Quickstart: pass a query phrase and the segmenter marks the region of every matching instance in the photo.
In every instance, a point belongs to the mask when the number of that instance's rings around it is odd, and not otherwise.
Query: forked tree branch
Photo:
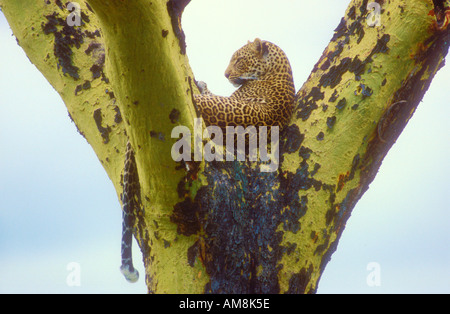
[[[80,1],[81,26],[68,26],[67,21],[70,12],[62,1],[39,1],[31,5],[26,0],[0,0],[0,5],[19,43],[32,61],[62,97],[78,129],[92,146],[113,183],[120,199],[125,146],[129,139],[135,151],[141,187],[142,202],[145,212],[138,217],[135,235],[143,252],[148,291],[159,293],[201,293],[205,292],[264,293],[296,293],[315,292],[321,275],[337,245],[350,213],[375,176],[383,159],[413,114],[448,52],[450,1],[412,0],[376,1],[381,13],[374,17],[367,0],[352,0],[328,46],[298,93],[293,118],[281,137],[279,172],[260,173],[258,163],[236,162],[177,163],[172,159],[171,149],[176,140],[171,138],[171,129],[182,124],[192,129],[197,115],[192,95],[198,91],[187,59],[180,14],[189,1],[97,0]],[[372,24],[380,17],[380,24]]]

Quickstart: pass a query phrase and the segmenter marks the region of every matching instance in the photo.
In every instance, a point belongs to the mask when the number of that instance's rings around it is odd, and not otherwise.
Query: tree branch
[[[339,239],[354,206],[367,189],[377,173],[383,159],[408,122],[429,86],[436,72],[443,66],[449,43],[449,29],[440,27],[433,14],[434,8],[431,1],[401,1],[381,2],[380,26],[370,27],[367,19],[371,13],[367,11],[368,1],[352,1],[349,6],[331,41],[306,82],[298,93],[297,109],[287,137],[298,141],[288,145],[288,154],[284,155],[283,169],[287,172],[283,175],[291,181],[315,180],[317,186],[321,186],[323,193],[315,193],[315,198],[311,200],[311,192],[302,191],[302,185],[297,189],[313,206],[309,205],[305,216],[300,219],[302,230],[294,242],[302,249],[312,244],[315,251],[312,259],[299,262],[305,264],[301,271],[303,284],[296,287],[298,292],[315,290],[318,278],[335,250]],[[308,235],[314,235],[314,246],[309,239]],[[318,225],[321,216],[326,224]],[[302,180],[305,171],[310,173]],[[309,217],[308,212],[314,212],[314,216]],[[297,169],[298,164],[305,166]],[[288,259],[296,259],[295,255]],[[314,258],[321,262],[315,263]]]
[[[80,26],[69,26],[67,21],[71,13],[64,4],[60,2],[40,1],[32,4],[23,0],[15,1],[1,0],[0,5],[19,44],[23,48],[29,59],[39,70],[61,96],[68,110],[69,115],[74,122],[79,132],[91,145],[118,192],[121,188],[120,177],[123,166],[122,156],[125,152],[126,138],[121,113],[118,107],[114,91],[104,69],[105,55],[104,43],[97,19],[88,5],[80,4]]]

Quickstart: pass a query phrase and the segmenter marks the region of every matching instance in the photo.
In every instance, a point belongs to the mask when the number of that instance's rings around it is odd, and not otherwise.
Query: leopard
[[[270,127],[277,126],[281,129],[289,122],[293,109],[295,90],[291,66],[287,57],[283,50],[273,43],[256,38],[253,42],[249,42],[233,54],[224,76],[238,89],[229,97],[213,95],[205,82],[196,82],[201,94],[193,94],[194,102],[207,126],[219,126],[225,133],[227,126],[257,127],[264,126]],[[132,262],[132,235],[136,224],[135,219],[136,212],[142,211],[140,199],[140,188],[134,152],[128,140],[125,157],[122,202],[123,209],[121,255],[122,263],[120,270],[128,282],[133,283],[139,279],[139,273]]]
[[[234,53],[225,72],[225,77],[238,89],[228,97],[214,95],[209,90],[206,83],[202,82],[198,85],[201,94],[195,94],[194,99],[206,126],[217,126],[224,130],[229,126],[257,127],[264,126],[270,127],[275,126],[282,128],[289,122],[293,109],[295,94],[295,89],[291,65],[287,56],[281,48],[270,42],[256,38],[253,42],[249,42]]]

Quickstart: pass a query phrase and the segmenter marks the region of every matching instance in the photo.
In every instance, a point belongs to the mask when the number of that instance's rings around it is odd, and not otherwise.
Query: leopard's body
[[[277,126],[281,128],[289,122],[292,113],[295,91],[291,67],[285,53],[277,46],[269,42],[256,39],[235,52],[226,71],[225,75],[234,86],[241,86],[229,97],[216,96],[210,93],[204,83],[198,85],[202,91],[202,95],[194,95],[195,102],[207,126],[219,126],[226,132],[226,126],[242,126],[246,128],[250,126]],[[122,263],[121,270],[128,281],[135,282],[138,278],[138,272],[133,266],[131,254],[132,236],[135,223],[134,215],[139,208],[140,200],[140,191],[139,180],[133,151],[129,142],[125,160],[123,192],[122,198],[123,208],[122,255]]]
[[[240,87],[229,97],[216,96],[204,89],[200,95],[194,95],[195,101],[207,126],[214,125],[224,129],[228,126],[240,126],[247,127],[252,125],[256,127],[263,126],[276,126],[283,127],[290,119],[292,113],[295,91],[291,67],[288,59],[282,49],[270,42],[255,39],[254,43],[250,42],[234,53],[227,69],[225,75],[232,84]]]

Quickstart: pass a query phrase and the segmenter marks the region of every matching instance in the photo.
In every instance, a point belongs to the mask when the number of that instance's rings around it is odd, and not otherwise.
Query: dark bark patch
[[[287,152],[287,153],[291,153],[295,152],[299,150],[303,141],[305,137],[305,135],[300,133],[300,131],[297,125],[294,124],[287,127],[282,131],[285,132],[285,136],[282,137],[281,146],[282,146],[281,150]],[[279,157],[283,158],[283,155]]]
[[[167,9],[169,14],[171,18],[172,26],[175,34],[179,41],[180,53],[184,55],[186,54],[186,46],[185,35],[181,25],[181,17],[185,7],[189,4],[190,0],[169,0],[167,3]]]
[[[344,73],[347,72],[350,67],[351,59],[349,58],[345,58],[343,59],[342,59],[339,65],[335,65],[330,68],[327,73],[324,73],[321,77],[319,82],[319,86],[334,88],[339,84]]]
[[[369,56],[370,57],[377,53],[386,53],[389,51],[389,47],[387,45],[390,40],[390,35],[388,34],[384,34],[382,37],[377,40],[377,44],[376,45],[371,52]]]
[[[327,120],[327,124],[328,128],[332,129],[336,122],[336,116],[331,116],[333,117],[328,117]]]
[[[337,109],[340,110],[341,110],[346,106],[347,102],[346,98],[345,97],[341,99],[336,106]]]
[[[118,106],[115,106],[114,109],[116,113],[115,116],[115,120],[114,118],[115,123],[119,124],[120,123],[123,121],[122,116],[120,110]]]
[[[323,132],[319,132],[319,133],[316,138],[319,142],[320,141],[324,140],[324,133]]]
[[[178,122],[179,122],[181,114],[179,110],[175,109],[173,109],[169,115],[169,118],[172,124],[174,124]]]
[[[329,101],[330,102],[334,102],[338,99],[339,95],[337,91],[338,90],[334,90],[333,94],[330,96]]]
[[[187,236],[197,234],[200,241],[187,250],[188,258],[191,267],[199,253],[199,243],[203,243],[205,255],[201,259],[211,280],[205,287],[205,293],[279,293],[279,286],[277,278],[280,267],[278,263],[286,249],[281,247],[282,233],[278,231],[280,208],[272,198],[278,198],[279,190],[275,188],[277,173],[264,173],[246,166],[244,162],[211,162],[206,164],[205,173],[209,186],[200,188],[194,200],[186,198],[175,206],[171,220],[176,223],[179,232]],[[201,235],[199,226],[203,226]]]
[[[303,98],[299,99],[297,109],[298,109],[297,114],[297,119],[301,118],[305,122],[310,116],[312,112],[313,111],[318,108],[317,102],[324,99],[324,92],[321,92],[321,91],[320,87],[313,87],[309,93],[308,95],[307,95]]]
[[[299,273],[292,275],[289,281],[289,287],[287,292],[285,293],[290,294],[297,294],[314,293],[314,291],[306,291],[307,286],[311,279],[311,275],[312,275],[314,271],[314,267],[311,265],[307,268],[302,268]]]
[[[111,127],[109,126],[104,127],[102,124],[102,115],[100,107],[99,109],[94,110],[94,119],[97,127],[103,139],[103,143],[105,144],[109,143],[109,134],[111,131]]]
[[[72,49],[75,48],[79,49],[82,43],[84,42],[83,35],[79,27],[70,27],[63,18],[59,17],[59,13],[53,12],[54,13],[46,16],[47,23],[42,23],[41,26],[45,35],[53,34],[55,38],[54,45],[54,54],[58,60],[57,64],[58,68],[61,68],[64,74],[67,74],[76,80],[79,79],[79,68],[74,65],[72,59],[73,54]]]
[[[200,222],[198,218],[199,210],[198,204],[195,204],[190,197],[186,197],[182,202],[176,204],[170,219],[172,222],[177,224],[177,232],[182,235],[189,236],[196,234],[200,231]]]
[[[331,41],[335,41],[341,37],[344,36],[347,30],[346,23],[346,19],[343,17],[340,22],[339,24],[334,31],[334,34],[331,40]]]
[[[83,90],[87,90],[91,88],[91,84],[90,81],[86,80],[83,84],[77,85],[75,89],[75,95],[79,95],[77,94],[83,91]]]
[[[56,12],[45,16],[48,22],[40,24],[45,35],[54,34],[54,54],[57,59],[57,67],[62,70],[64,75],[68,75],[76,80],[79,80],[79,68],[75,66],[72,59],[73,55],[73,49],[79,49],[84,42],[85,37],[93,39],[101,36],[99,30],[92,32],[87,30],[83,32],[81,27],[69,26],[65,18],[63,18]],[[90,22],[89,16],[83,11],[81,11],[81,26],[82,26]],[[58,0],[54,3],[62,10],[66,10],[65,4]],[[86,52],[88,55],[95,47],[90,46]],[[94,78],[99,77],[98,74],[97,68],[95,68]],[[104,59],[103,62],[95,62],[100,66],[104,63]]]

